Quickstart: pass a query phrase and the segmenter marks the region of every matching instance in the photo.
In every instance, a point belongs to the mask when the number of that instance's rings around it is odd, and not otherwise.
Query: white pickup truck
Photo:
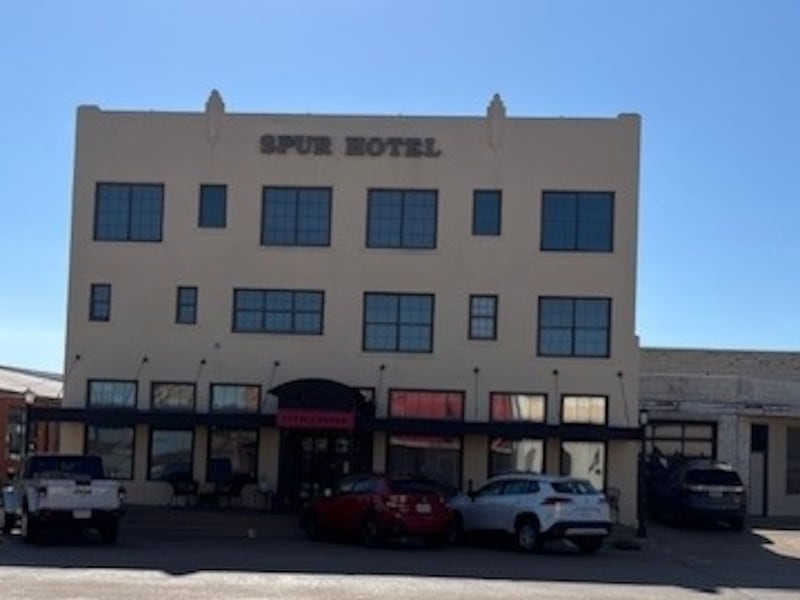
[[[25,542],[37,542],[43,529],[96,529],[104,543],[113,543],[117,539],[119,520],[122,515],[125,490],[119,482],[105,478],[101,457],[88,455],[66,455],[46,454],[32,456],[27,459],[20,478],[15,485],[16,503],[21,534]]]

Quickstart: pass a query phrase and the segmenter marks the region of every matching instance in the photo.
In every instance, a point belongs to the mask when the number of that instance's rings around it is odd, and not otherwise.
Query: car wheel
[[[374,518],[370,516],[365,518],[362,522],[359,532],[359,538],[362,545],[369,548],[375,546],[379,539],[379,535],[377,523]]]
[[[527,517],[518,521],[515,530],[515,540],[517,549],[523,552],[531,552],[540,549],[542,542],[539,533],[539,525],[538,521],[531,517]]]
[[[578,549],[582,554],[591,554],[595,553],[602,548],[604,541],[603,537],[593,536],[589,536],[585,537],[580,537],[570,538],[570,540]]]
[[[729,522],[731,529],[735,531],[740,532],[744,530],[744,519],[741,517],[737,517],[730,520]]]
[[[26,507],[22,513],[20,526],[22,539],[26,543],[34,543],[38,542],[40,533],[39,523],[37,517],[29,514],[29,513]]]
[[[449,523],[447,537],[447,542],[451,544],[458,544],[464,542],[464,526],[461,514],[455,513]]]

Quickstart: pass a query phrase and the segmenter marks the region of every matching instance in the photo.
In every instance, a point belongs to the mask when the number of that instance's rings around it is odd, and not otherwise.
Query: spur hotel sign
[[[329,136],[317,135],[268,134],[261,135],[259,142],[260,152],[264,154],[290,154],[322,156],[326,155],[341,154],[348,156],[363,156],[378,157],[383,156],[413,158],[435,158],[443,154],[436,144],[436,138],[428,137],[382,137],[348,136],[338,141]]]

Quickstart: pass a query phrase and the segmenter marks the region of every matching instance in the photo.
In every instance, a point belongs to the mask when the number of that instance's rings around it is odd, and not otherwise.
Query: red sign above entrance
[[[304,409],[278,409],[276,419],[276,423],[279,428],[302,429],[353,429],[355,424],[355,416],[354,412],[348,411],[339,411]]]

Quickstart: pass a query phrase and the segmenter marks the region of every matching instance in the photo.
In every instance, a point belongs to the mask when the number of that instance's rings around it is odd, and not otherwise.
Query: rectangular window
[[[490,441],[489,476],[512,471],[520,471],[542,473],[544,468],[544,441],[540,439],[523,439],[513,440],[493,437]]]
[[[198,227],[203,228],[226,228],[227,185],[200,185],[200,191],[198,221]]]
[[[800,428],[792,427],[788,427],[787,430],[787,494],[794,495],[800,494]]]
[[[134,438],[134,427],[116,427],[86,426],[86,454],[101,456],[106,477],[113,479],[133,479]]]
[[[104,284],[97,283],[91,284],[90,295],[90,321],[110,321],[111,299],[111,284]]]
[[[138,184],[98,183],[96,190],[94,239],[100,241],[131,241],[160,242],[162,238],[162,229],[164,198],[164,186],[160,184]]]
[[[613,248],[614,193],[608,192],[565,192],[545,191],[542,196],[541,249],[545,251],[568,251],[611,252]]]
[[[490,419],[493,421],[516,422],[520,421],[545,423],[546,396],[541,394],[522,394],[498,392],[491,392],[490,397]]]
[[[538,338],[538,355],[546,356],[609,357],[611,300],[607,298],[577,298],[539,297]]]
[[[177,288],[176,301],[176,323],[181,324],[196,324],[197,318],[198,287],[184,287],[182,286]]]
[[[456,491],[461,488],[462,441],[459,437],[453,437],[422,435],[390,435],[387,461],[387,471],[394,473],[403,473],[421,476],[435,481]]]
[[[431,249],[436,247],[437,212],[437,190],[388,190],[378,189],[368,191],[368,213],[367,248],[390,248]]]
[[[501,232],[501,192],[497,190],[475,190],[473,197],[473,218],[472,231],[473,235],[492,236],[498,236]]]
[[[192,430],[178,430],[152,429],[150,433],[150,445],[148,475],[148,479],[162,481],[193,481],[193,451],[194,435]]]
[[[91,380],[88,383],[88,407],[119,408],[136,408],[137,384],[135,381]]]
[[[262,199],[262,221],[261,244],[267,246],[330,246],[331,212],[331,202],[332,190],[328,188],[278,187],[264,187]]]
[[[153,382],[152,387],[151,407],[155,410],[166,410],[193,411],[195,406],[195,384],[191,383],[177,383]]]
[[[217,412],[240,412],[257,413],[259,410],[260,386],[256,385],[211,384],[211,410]]]
[[[448,420],[463,420],[464,410],[464,392],[453,392],[410,390],[391,390],[389,396],[389,416],[395,418],[406,418]]]
[[[363,350],[368,351],[409,352],[432,352],[433,340],[434,295],[426,294],[364,293],[364,317]]]
[[[562,399],[562,423],[594,424],[599,425],[605,424],[607,420],[607,398],[603,396],[564,396]]]
[[[561,442],[560,473],[564,475],[587,480],[598,490],[603,490],[605,486],[606,448],[605,442],[572,441]]]
[[[300,291],[278,290],[234,289],[234,299],[233,332],[275,333],[309,335],[321,335],[323,331],[323,316],[324,292],[308,290]]]
[[[495,295],[470,295],[469,334],[469,339],[476,339],[493,340],[497,339],[497,311],[498,297]]]
[[[225,429],[213,428],[210,433],[206,480],[218,484],[227,484],[231,486],[235,486],[256,481],[258,437],[256,430],[244,429]]]

